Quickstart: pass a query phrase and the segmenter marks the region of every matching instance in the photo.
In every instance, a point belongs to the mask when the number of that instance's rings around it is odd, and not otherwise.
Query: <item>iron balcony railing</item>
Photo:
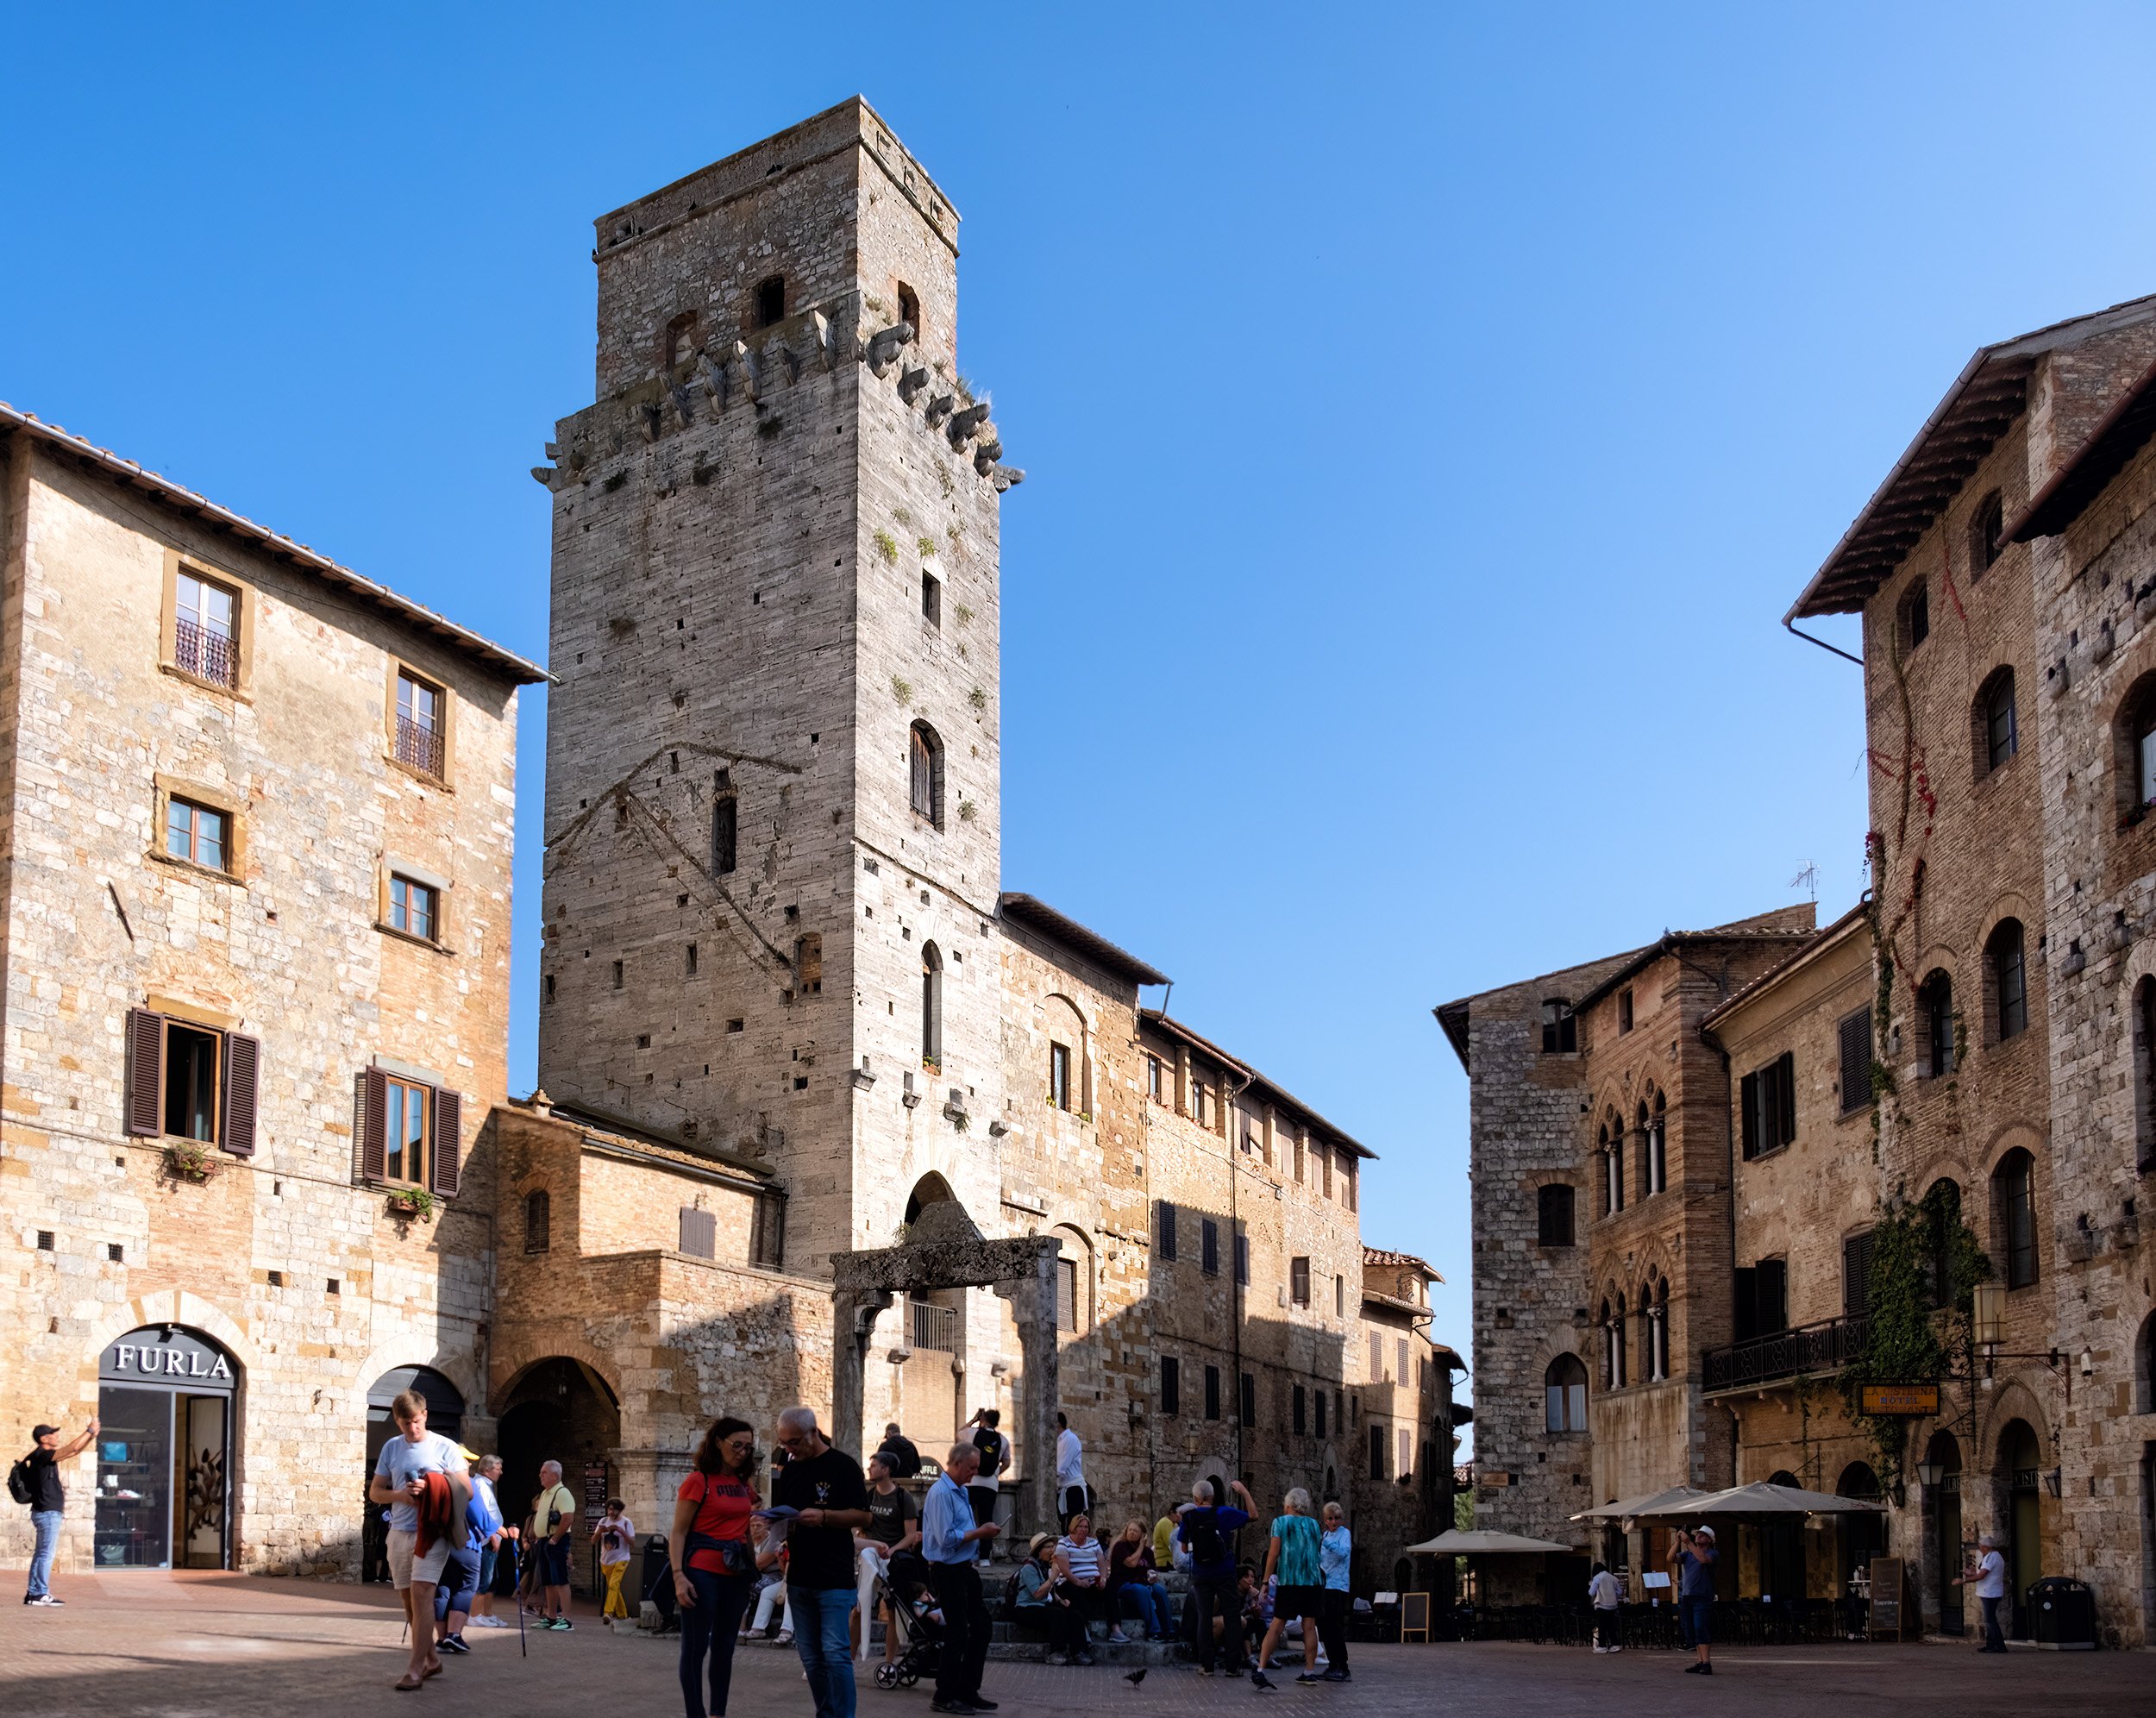
[[[442,735],[400,713],[397,721],[396,756],[399,762],[439,779],[444,774],[444,749]]]
[[[175,665],[185,673],[222,687],[235,687],[237,681],[237,661],[233,640],[227,635],[207,629],[192,621],[179,618],[175,623],[174,653]]]
[[[1861,1315],[1832,1320],[1784,1330],[1726,1347],[1705,1351],[1702,1358],[1705,1389],[1711,1390],[1755,1386],[1839,1370],[1857,1358],[1864,1345],[1868,1320]]]
[[[908,1301],[908,1346],[916,1351],[955,1353],[956,1309],[918,1301]]]

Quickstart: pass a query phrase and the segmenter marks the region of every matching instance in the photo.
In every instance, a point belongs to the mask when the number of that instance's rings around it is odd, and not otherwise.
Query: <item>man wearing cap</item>
[[[44,1422],[33,1427],[34,1448],[25,1460],[31,1489],[30,1509],[35,1544],[29,1566],[25,1605],[55,1608],[64,1602],[49,1592],[49,1581],[64,1516],[65,1492],[58,1464],[72,1459],[88,1448],[98,1430],[99,1421],[94,1414],[79,1437],[61,1446],[60,1427]]]
[[[2007,1651],[1999,1619],[1999,1608],[2006,1595],[2005,1564],[1994,1534],[1988,1533],[1978,1535],[1979,1558],[1953,1583],[1960,1586],[1975,1583],[1982,1612],[1984,1643],[1977,1651],[1988,1653],[2003,1653]]]
[[[1714,1565],[1718,1559],[1713,1527],[1703,1525],[1689,1533],[1680,1529],[1673,1533],[1668,1560],[1677,1572],[1678,1602],[1681,1617],[1695,1650],[1695,1663],[1686,1667],[1686,1673],[1712,1674],[1710,1644],[1712,1610],[1714,1596]]]

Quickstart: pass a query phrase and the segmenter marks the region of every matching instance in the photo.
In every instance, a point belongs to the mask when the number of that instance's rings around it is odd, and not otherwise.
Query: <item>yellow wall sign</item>
[[[1933,1416],[1940,1412],[1940,1391],[1937,1383],[1911,1384],[1867,1384],[1861,1386],[1859,1412],[1866,1415],[1891,1416]]]

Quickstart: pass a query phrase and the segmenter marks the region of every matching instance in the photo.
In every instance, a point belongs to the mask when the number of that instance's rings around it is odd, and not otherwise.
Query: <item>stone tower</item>
[[[599,219],[596,403],[561,423],[541,477],[553,491],[552,689],[548,723],[540,1082],[555,1103],[769,1173],[785,1196],[785,1267],[824,1276],[832,1250],[888,1243],[923,1179],[938,1175],[979,1219],[993,1215],[1000,1190],[988,1122],[1001,1112],[995,912],[999,889],[998,504],[1010,482],[987,411],[956,372],[956,213],[868,104],[856,97]]]

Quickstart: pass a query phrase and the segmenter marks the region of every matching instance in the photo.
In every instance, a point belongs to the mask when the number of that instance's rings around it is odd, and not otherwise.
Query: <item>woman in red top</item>
[[[760,1503],[753,1485],[756,1458],[751,1427],[739,1419],[720,1418],[710,1426],[698,1448],[692,1471],[677,1491],[670,1545],[681,1624],[680,1675],[687,1718],[725,1718],[736,1633],[754,1585],[755,1560],[750,1540],[750,1520]],[[708,1714],[702,1694],[703,1667],[707,1652],[710,1658]]]

